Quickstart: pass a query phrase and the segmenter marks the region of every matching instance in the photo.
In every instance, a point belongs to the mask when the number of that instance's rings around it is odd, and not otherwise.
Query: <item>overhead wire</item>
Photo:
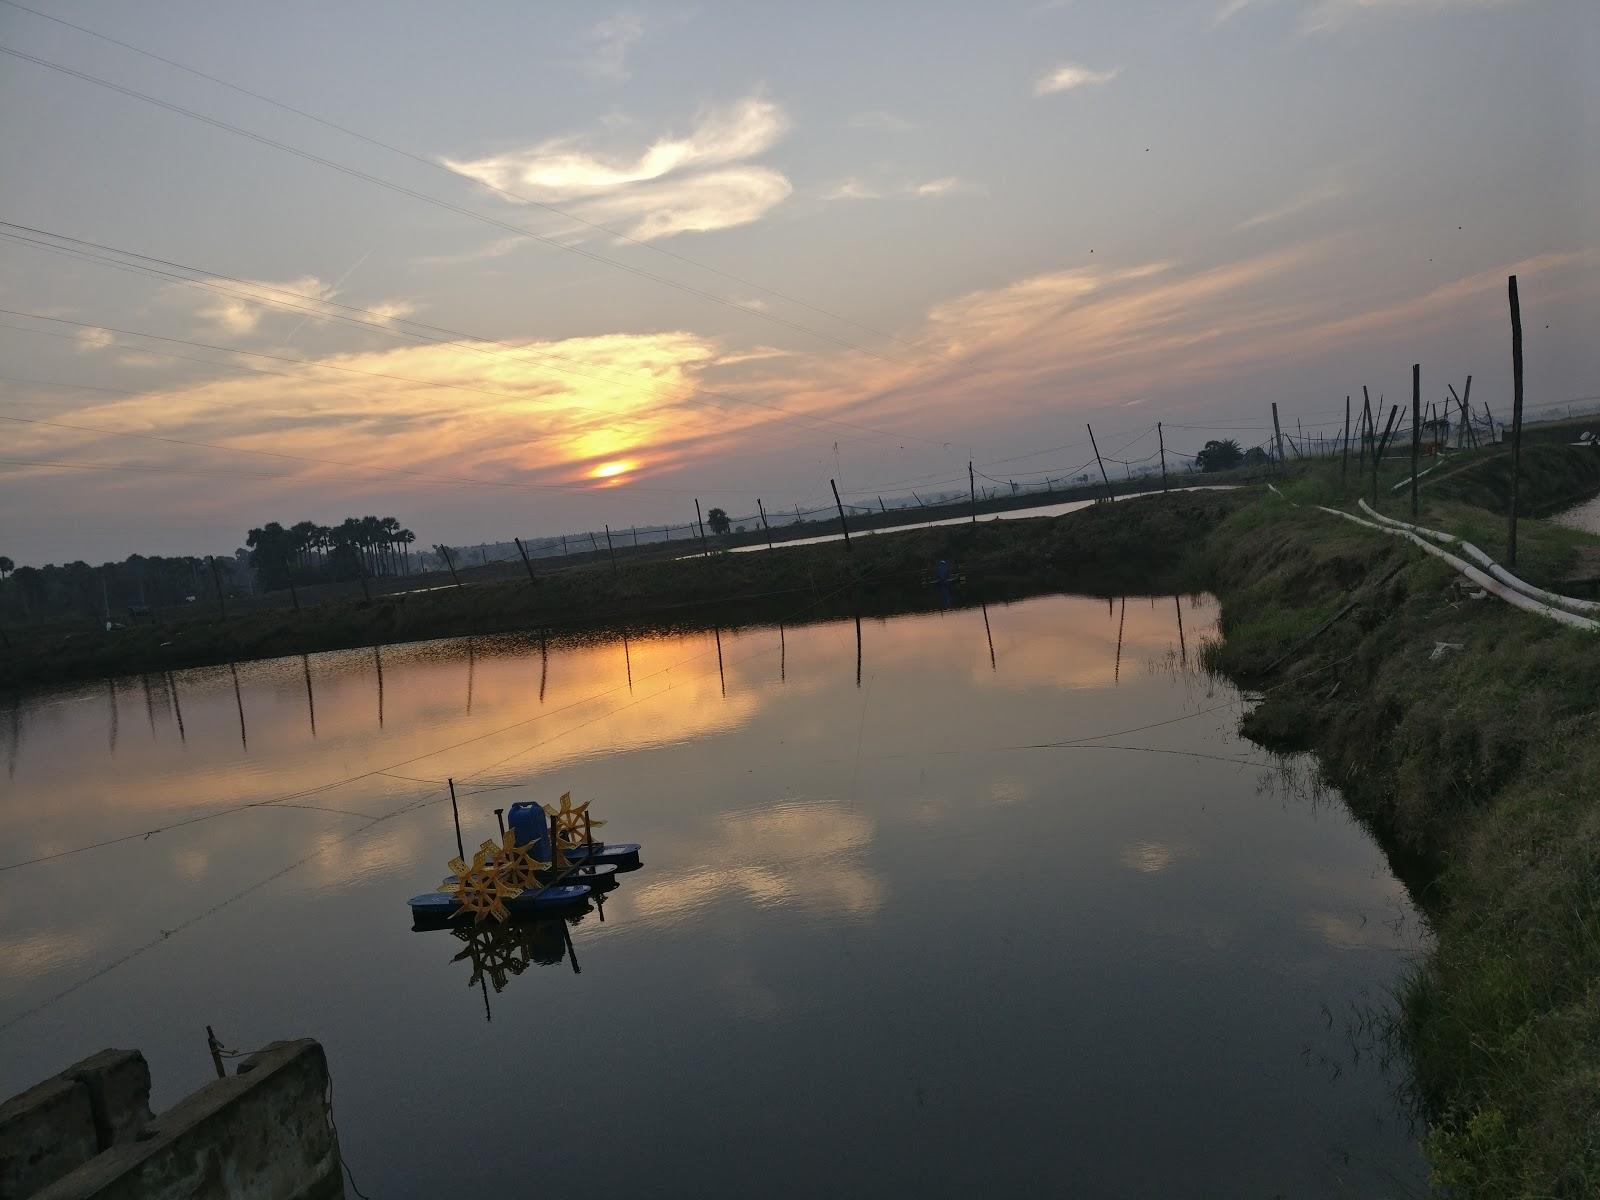
[[[917,350],[927,349],[919,344],[734,273],[665,248],[648,240],[582,217],[550,203],[504,188],[451,167],[447,163],[403,148],[223,78],[101,32],[10,0],[0,0],[9,6],[72,29],[192,75],[379,148],[523,204],[534,206],[577,224],[776,297],[787,302]]]
[[[734,301],[700,288],[542,234],[381,177],[271,137],[49,59],[0,43],[0,52],[251,140],[323,167],[566,252],[642,277],[672,288],[883,361],[905,364],[905,360],[879,353],[850,340],[834,336],[773,313]]]

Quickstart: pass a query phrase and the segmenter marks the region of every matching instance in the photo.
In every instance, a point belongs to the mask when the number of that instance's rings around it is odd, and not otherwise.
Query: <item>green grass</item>
[[[1306,505],[1348,499],[1332,478],[1312,472],[1281,489],[1301,507],[1268,495],[1234,514],[1211,538],[1225,639],[1205,648],[1209,665],[1264,689],[1264,699],[1245,720],[1244,732],[1272,746],[1313,750],[1352,808],[1377,832],[1431,923],[1436,944],[1403,993],[1402,1017],[1430,1123],[1426,1146],[1436,1186],[1452,1196],[1592,1196],[1600,1194],[1600,638],[1519,612],[1493,599],[1469,600],[1450,569],[1407,543],[1350,525]],[[1522,572],[1553,577],[1600,540],[1534,520],[1522,524]],[[1464,503],[1457,494],[1428,501],[1423,523],[1466,533],[1494,554],[1501,517]],[[1353,611],[1310,643],[1305,641],[1332,612],[1354,599]],[[1433,660],[1438,641],[1465,647]],[[1566,486],[1567,480],[1550,480],[1534,494]],[[1383,509],[1409,513],[1398,499]]]

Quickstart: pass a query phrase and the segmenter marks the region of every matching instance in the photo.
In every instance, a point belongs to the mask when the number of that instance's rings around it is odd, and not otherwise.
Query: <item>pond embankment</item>
[[[1600,636],[1529,615],[1464,585],[1452,568],[1405,542],[1340,521],[1313,505],[1354,508],[1354,494],[1340,489],[1338,470],[1323,468],[1229,515],[1209,539],[1225,640],[1208,648],[1209,665],[1260,688],[1263,699],[1245,720],[1244,733],[1270,746],[1311,750],[1356,812],[1377,831],[1434,927],[1437,944],[1401,996],[1402,1016],[1429,1122],[1427,1149],[1436,1184],[1453,1196],[1592,1196],[1600,1193],[1600,721]],[[1494,553],[1505,545],[1504,505],[1509,474],[1504,456],[1487,456],[1422,491],[1422,524],[1463,534]],[[1582,596],[1600,540],[1541,521],[1524,521],[1519,532],[1519,575]],[[1525,447],[1521,494],[1524,511],[1538,511],[1600,489],[1600,451],[1559,446]],[[1380,510],[1409,519],[1409,504],[1380,483]]]
[[[477,634],[544,630],[555,636],[616,628],[669,630],[916,611],[942,602],[931,582],[939,560],[967,579],[955,587],[955,603],[1017,598],[1046,591],[1074,590],[1094,594],[1191,590],[1203,576],[1202,543],[1221,518],[1245,501],[1242,493],[1195,491],[1142,497],[1085,509],[1065,519],[980,520],[831,543],[788,547],[776,552],[598,563],[545,576],[330,603],[299,610],[278,610],[102,631],[12,633],[0,660],[0,687],[45,685],[115,674],[138,674],[320,651]]]

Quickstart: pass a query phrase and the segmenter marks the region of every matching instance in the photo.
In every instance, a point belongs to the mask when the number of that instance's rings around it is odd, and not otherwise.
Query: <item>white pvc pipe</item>
[[[1484,552],[1472,544],[1449,534],[1406,523],[1377,513],[1362,499],[1357,502],[1365,512],[1380,522],[1429,537],[1446,544],[1459,544],[1462,550],[1474,558],[1493,576],[1502,583],[1536,599],[1583,613],[1600,613],[1600,602],[1566,596],[1548,591],[1521,579],[1503,568]]]
[[[1367,521],[1348,513],[1318,505],[1321,510],[1367,528],[1404,538],[1416,544],[1430,554],[1447,562],[1461,574],[1484,590],[1497,596],[1516,607],[1572,627],[1593,631],[1600,631],[1600,622],[1545,604],[1501,582],[1456,556],[1427,541],[1406,529]]]

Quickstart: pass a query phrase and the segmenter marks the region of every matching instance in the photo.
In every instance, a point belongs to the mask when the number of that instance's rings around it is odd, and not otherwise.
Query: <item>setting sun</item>
[[[590,472],[591,478],[615,481],[620,477],[634,470],[638,465],[635,460],[615,460],[602,463],[593,468]]]

